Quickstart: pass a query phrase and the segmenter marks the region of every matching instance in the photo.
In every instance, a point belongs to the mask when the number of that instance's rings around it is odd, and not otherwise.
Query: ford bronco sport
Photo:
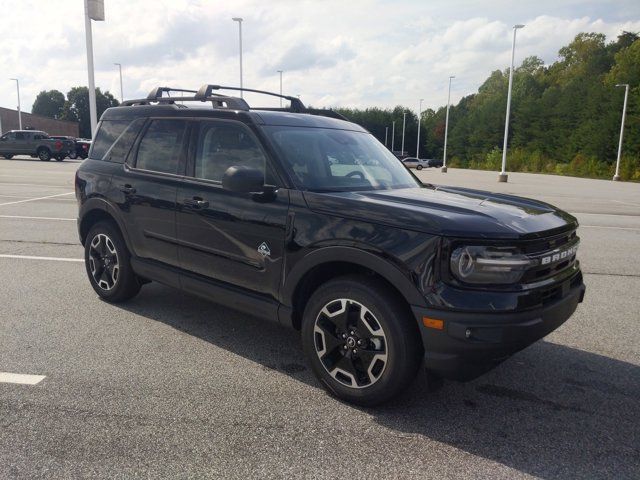
[[[553,206],[533,200],[475,190],[423,184],[368,132],[334,112],[308,109],[297,98],[284,96],[291,104],[286,108],[252,108],[241,98],[215,92],[239,88],[206,85],[197,91],[157,88],[145,99],[128,101],[104,112],[88,157],[77,171],[75,185],[79,208],[78,225],[89,281],[99,296],[113,303],[133,298],[144,284],[153,280],[299,330],[307,360],[323,385],[338,397],[364,406],[387,401],[409,385],[422,362],[433,377],[471,380],[557,328],[570,317],[585,294],[577,253],[577,219]],[[173,91],[186,92],[189,96],[171,97]],[[242,89],[274,96],[278,94]]]

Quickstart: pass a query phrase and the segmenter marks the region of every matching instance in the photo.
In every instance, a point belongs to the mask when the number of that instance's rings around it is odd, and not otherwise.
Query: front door
[[[225,171],[232,166],[247,166],[260,169],[265,173],[267,183],[277,183],[271,170],[267,156],[252,132],[241,122],[202,120],[194,128],[191,151],[186,177],[178,192],[177,232],[179,245],[179,260],[183,269],[210,279],[231,284],[277,298],[283,259],[285,231],[289,201],[288,189],[280,189],[271,197],[261,194],[236,193],[223,189],[221,183]]]

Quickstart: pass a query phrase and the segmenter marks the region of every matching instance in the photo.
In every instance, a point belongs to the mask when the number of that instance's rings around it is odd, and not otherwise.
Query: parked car
[[[46,132],[35,130],[13,130],[3,134],[0,138],[0,153],[4,158],[9,159],[16,155],[28,155],[35,158],[36,157],[43,161],[49,161],[52,157],[61,162],[68,154],[71,148],[70,142],[58,139],[52,139]]]
[[[414,168],[418,170],[423,170],[421,169],[426,168],[429,166],[426,159],[419,159],[415,157],[407,157],[402,160],[402,163],[408,168]]]
[[[72,159],[76,159],[76,148],[77,150],[76,142],[76,138],[69,136],[50,136],[50,138],[62,141],[68,151],[67,156]]]
[[[443,166],[443,162],[442,159],[428,159],[426,160],[427,164],[427,167],[436,167],[438,168]]]
[[[389,151],[368,132],[335,112],[307,109],[297,97],[284,97],[292,106],[281,109],[253,109],[241,98],[216,93],[220,90],[257,91],[206,84],[190,97],[171,96],[172,89],[158,88],[145,99],[128,101],[103,113],[88,159],[76,171],[75,189],[79,207],[78,226],[89,283],[103,300],[120,303],[134,297],[145,283],[156,281],[258,317],[272,320],[300,331],[303,348],[313,372],[329,392],[354,404],[373,405],[391,399],[409,385],[423,362],[430,375],[463,380],[475,378],[562,325],[583,300],[585,289],[578,259],[577,219],[544,202],[469,189],[421,184]],[[331,160],[352,157],[368,160],[352,165]],[[258,326],[254,341],[261,341]]]
[[[69,155],[71,159],[78,158],[85,159],[88,157],[88,153],[91,145],[91,140],[89,139],[77,138],[75,143],[76,147],[74,156]]]

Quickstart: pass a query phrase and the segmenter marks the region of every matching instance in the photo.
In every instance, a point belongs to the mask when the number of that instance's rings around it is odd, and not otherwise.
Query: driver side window
[[[200,127],[195,158],[194,176],[197,178],[221,182],[225,172],[230,166],[245,166],[257,169],[264,173],[266,160],[262,151],[254,139],[245,128],[239,125],[216,122],[203,122]]]

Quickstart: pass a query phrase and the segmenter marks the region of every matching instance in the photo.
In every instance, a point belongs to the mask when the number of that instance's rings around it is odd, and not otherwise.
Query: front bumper
[[[536,309],[511,313],[471,313],[453,312],[412,306],[413,312],[418,322],[424,346],[426,368],[430,371],[446,378],[466,381],[471,380],[493,368],[512,355],[552,332],[565,322],[573,313],[585,295],[585,285],[582,282],[568,290],[562,298]],[[444,321],[443,330],[438,330],[423,326],[423,317]]]

